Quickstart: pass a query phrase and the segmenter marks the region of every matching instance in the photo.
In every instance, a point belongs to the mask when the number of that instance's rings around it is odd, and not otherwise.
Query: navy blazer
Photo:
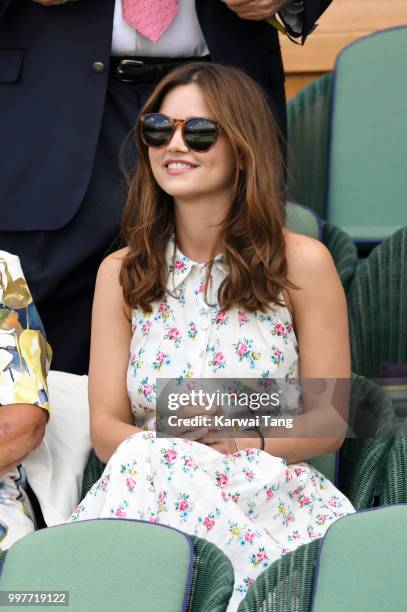
[[[79,209],[89,182],[102,118],[108,78],[114,5],[114,0],[83,0],[56,7],[45,7],[28,0],[0,0],[0,188],[2,207],[0,231],[55,230],[66,225]],[[220,0],[196,0],[197,14],[213,61],[237,66],[244,69],[262,84],[269,94],[284,87],[284,75],[277,33],[266,21],[242,20]],[[332,0],[305,0],[304,35],[311,31],[316,20]],[[99,74],[92,69],[94,62],[102,62],[106,68]]]

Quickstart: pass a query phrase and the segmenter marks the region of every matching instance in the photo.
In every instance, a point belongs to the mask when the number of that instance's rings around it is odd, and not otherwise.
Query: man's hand
[[[40,407],[29,404],[12,404],[0,406],[0,475],[8,471],[20,463],[23,458],[32,450],[40,444],[44,436],[48,415],[47,411]]]
[[[290,0],[223,0],[223,2],[241,18],[251,20],[264,20],[274,15],[287,5]]]
[[[35,2],[40,4],[44,6],[49,6],[60,5],[65,3],[69,0],[32,0]]]

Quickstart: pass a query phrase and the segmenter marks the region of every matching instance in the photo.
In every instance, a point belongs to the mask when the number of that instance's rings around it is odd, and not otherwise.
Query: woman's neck
[[[208,202],[200,202],[196,200],[193,202],[175,201],[175,219],[177,242],[178,247],[185,256],[194,261],[207,263],[210,260],[211,256],[220,253],[223,249],[223,243],[219,238],[219,229],[224,219],[230,204],[225,202],[215,202],[213,199],[208,206]]]

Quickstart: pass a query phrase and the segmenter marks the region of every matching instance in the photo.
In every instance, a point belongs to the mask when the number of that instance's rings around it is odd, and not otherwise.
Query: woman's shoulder
[[[109,278],[116,277],[118,281],[123,261],[126,256],[128,252],[128,246],[121,249],[110,254],[105,258],[102,261],[99,267],[98,278],[102,277],[103,278],[107,277]]]
[[[336,271],[332,257],[329,251],[323,243],[313,238],[284,229],[284,235],[286,247],[286,257],[287,261],[288,277],[291,282],[297,285],[303,286],[309,283],[313,284],[317,280],[322,280],[326,275],[330,275]]]

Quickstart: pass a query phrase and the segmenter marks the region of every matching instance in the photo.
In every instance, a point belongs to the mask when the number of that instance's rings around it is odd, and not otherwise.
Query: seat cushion
[[[140,521],[99,519],[63,525],[38,531],[18,541],[8,551],[1,580],[1,589],[8,591],[68,591],[70,609],[79,612],[103,612],[139,610],[145,612],[156,612],[161,609],[167,612],[178,612],[187,610],[193,570],[193,547],[189,536],[171,528]],[[62,607],[50,605],[40,609],[57,610]],[[14,610],[14,606],[4,606],[3,610]]]

